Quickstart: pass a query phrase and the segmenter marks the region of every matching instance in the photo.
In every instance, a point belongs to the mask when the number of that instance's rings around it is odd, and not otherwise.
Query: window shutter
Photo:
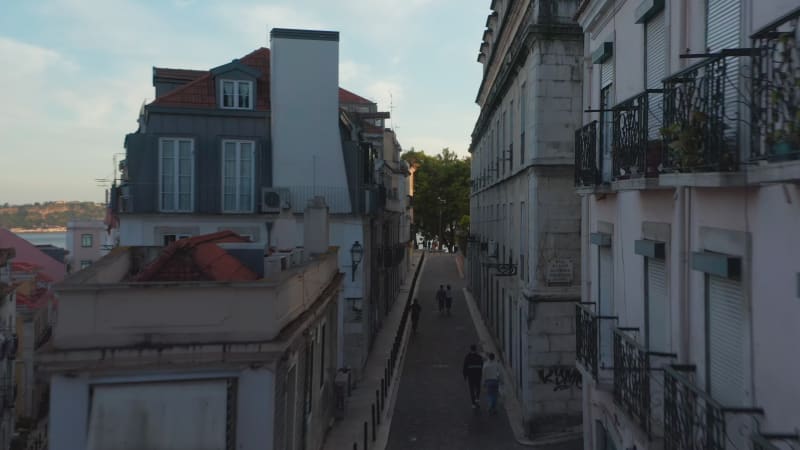
[[[665,14],[663,10],[645,24],[646,52],[646,79],[647,89],[659,89],[663,87],[662,80],[667,76],[667,58],[666,47]],[[659,139],[662,120],[661,114],[663,101],[663,94],[651,94],[648,98],[650,102],[648,122],[648,135],[650,139]]]
[[[666,282],[666,265],[664,260],[647,257],[647,278],[648,346],[650,350],[657,351],[666,352],[671,349],[669,328],[670,324]]]
[[[713,53],[725,49],[740,48],[741,14],[741,0],[708,0],[707,7],[706,23],[707,29],[706,39],[708,50]],[[726,122],[728,126],[725,130],[725,136],[730,137],[734,136],[738,127],[739,108],[737,100],[739,83],[738,76],[740,67],[739,58],[729,57],[726,60],[726,81],[724,85],[724,103]]]
[[[737,281],[712,275],[708,275],[709,344],[709,358],[710,392],[715,399],[726,406],[739,406],[743,404],[745,387],[744,366],[744,336],[746,324],[743,295],[741,283]]]
[[[601,65],[601,87],[605,87],[613,83],[614,77],[614,58],[613,56],[606,59]]]

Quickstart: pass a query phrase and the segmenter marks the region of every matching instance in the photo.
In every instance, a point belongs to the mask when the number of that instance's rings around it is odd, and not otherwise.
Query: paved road
[[[470,344],[478,342],[478,336],[463,297],[463,280],[459,279],[454,255],[430,253],[426,256],[427,261],[419,282],[418,298],[423,309],[417,333],[410,338],[389,436],[387,450],[492,449],[502,450],[527,448],[516,443],[505,412],[501,408],[497,415],[489,415],[486,411],[486,399],[483,395],[483,409],[477,412],[471,408],[468,390],[461,374],[461,364]],[[454,293],[452,317],[439,317],[435,296],[439,284],[450,284]]]

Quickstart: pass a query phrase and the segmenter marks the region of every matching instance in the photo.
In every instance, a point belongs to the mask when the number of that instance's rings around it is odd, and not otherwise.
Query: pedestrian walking
[[[445,295],[445,303],[446,311],[448,316],[451,315],[451,309],[453,301],[453,296],[450,285],[447,285],[447,287]]]
[[[438,303],[439,312],[441,316],[443,314],[445,310],[446,294],[444,287],[444,285],[440,285],[440,287],[436,294],[436,298]]]
[[[464,359],[462,372],[464,378],[468,383],[472,407],[475,409],[480,407],[480,390],[484,359],[477,351],[477,347],[473,344]]]
[[[412,332],[416,332],[421,311],[421,307],[417,300],[418,299],[414,299],[411,306],[411,310]]]
[[[499,387],[502,382],[501,375],[501,370],[499,365],[495,358],[495,353],[489,353],[488,358],[490,359],[483,364],[482,375],[486,387],[489,406],[489,412],[493,414],[496,413],[496,406],[499,393]]]

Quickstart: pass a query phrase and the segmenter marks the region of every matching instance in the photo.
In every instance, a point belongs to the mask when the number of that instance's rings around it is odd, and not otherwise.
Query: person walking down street
[[[438,303],[438,307],[440,315],[444,314],[445,309],[446,293],[444,287],[444,285],[440,285],[440,287],[436,294],[436,298]]]
[[[450,285],[447,285],[447,287],[445,295],[445,303],[446,311],[448,316],[451,315],[451,309],[453,301],[453,296]]]
[[[477,351],[476,345],[471,345],[470,350],[464,359],[462,372],[465,380],[468,384],[472,406],[474,409],[480,407],[480,391],[482,374],[484,359]]]
[[[414,299],[411,306],[411,310],[412,332],[416,332],[421,311],[421,307],[417,300],[418,299]]]
[[[499,393],[499,387],[502,381],[501,378],[501,370],[499,365],[495,358],[495,354],[490,352],[488,356],[489,360],[484,363],[482,371],[483,380],[486,387],[490,413],[495,414],[496,410],[497,401]]]

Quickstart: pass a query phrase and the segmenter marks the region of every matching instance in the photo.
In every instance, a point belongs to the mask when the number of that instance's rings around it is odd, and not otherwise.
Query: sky
[[[114,176],[114,158],[124,159],[123,137],[137,128],[136,120],[142,103],[153,101],[152,66],[208,70],[269,44],[268,33],[272,27],[334,30],[340,32],[340,86],[377,102],[380,110],[392,110],[391,122],[403,147],[435,153],[446,147],[466,156],[472,128],[480,110],[474,102],[481,78],[481,66],[476,61],[490,0],[154,0],[130,1],[104,0],[63,0],[21,1],[7,0],[0,9],[0,143],[0,204],[58,200],[104,201],[104,188]]]

